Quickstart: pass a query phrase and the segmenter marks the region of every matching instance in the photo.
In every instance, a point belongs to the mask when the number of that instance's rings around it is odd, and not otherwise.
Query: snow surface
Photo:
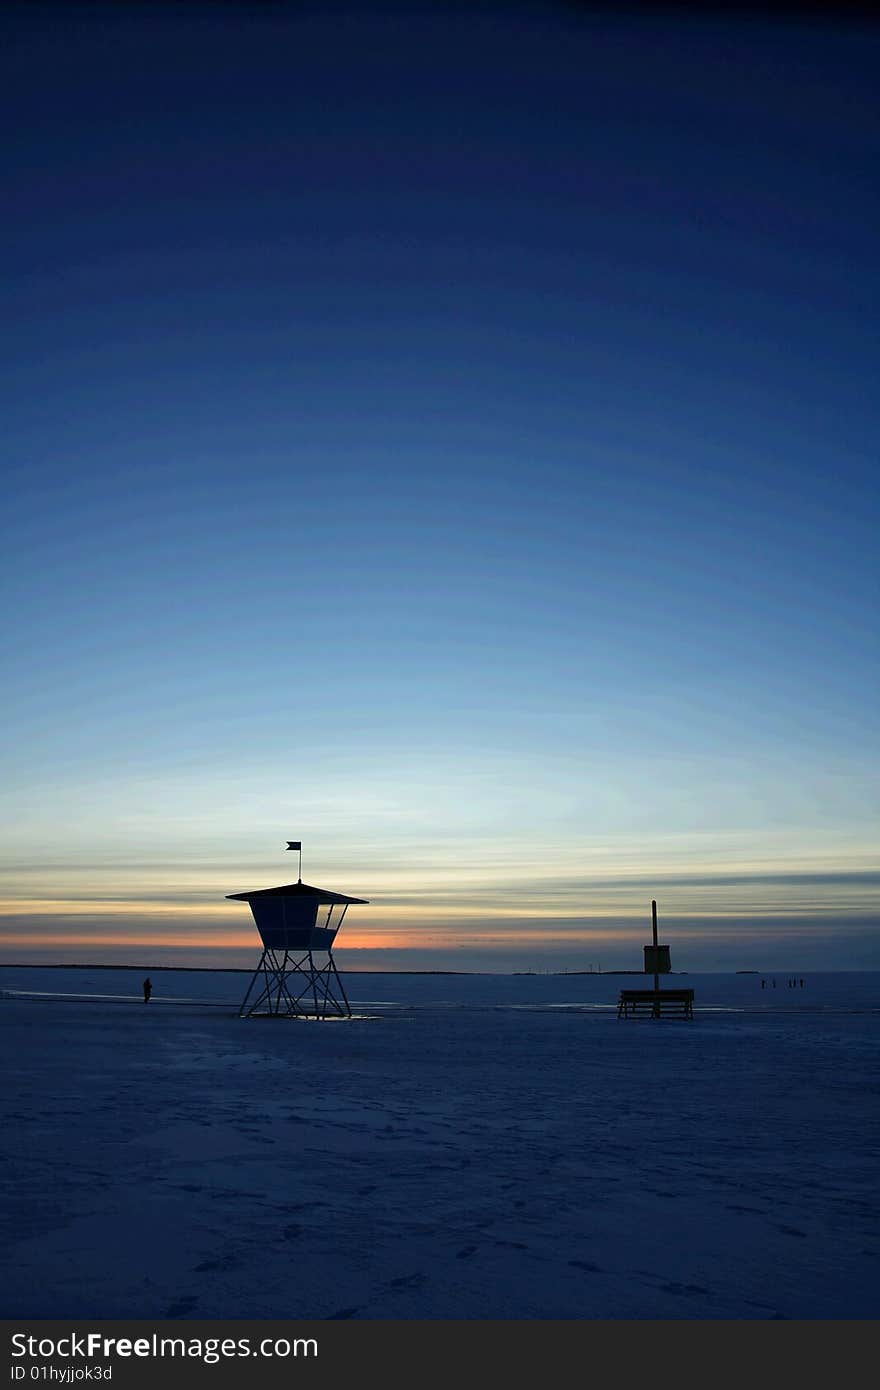
[[[645,986],[644,976],[345,975],[357,1019],[323,1023],[236,1018],[247,974],[153,971],[154,1000],[141,1002],[142,971],[0,967],[4,1089],[1,1313],[6,1317],[551,1318],[874,1318],[880,1311],[880,1245],[877,1230],[880,974],[812,974],[792,990],[786,976],[724,975],[674,975],[664,983],[696,989],[695,1022],[616,1019],[618,989]]]

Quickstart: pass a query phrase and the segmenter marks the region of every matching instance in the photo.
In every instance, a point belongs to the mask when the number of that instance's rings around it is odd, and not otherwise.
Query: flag
[[[302,846],[300,841],[289,841],[287,844],[287,849],[292,850],[301,851]]]

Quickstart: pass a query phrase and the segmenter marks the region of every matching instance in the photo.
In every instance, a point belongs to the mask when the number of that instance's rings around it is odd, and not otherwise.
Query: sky
[[[35,6],[5,10],[1,86],[5,115],[2,346],[0,959],[249,964],[258,944],[246,907],[224,895],[297,877],[286,839],[302,839],[305,880],[370,900],[346,919],[337,955],[348,968],[639,969],[654,897],[675,968],[880,968],[878,831],[877,270],[880,31],[862,22],[677,11],[619,13],[550,4],[517,7]]]

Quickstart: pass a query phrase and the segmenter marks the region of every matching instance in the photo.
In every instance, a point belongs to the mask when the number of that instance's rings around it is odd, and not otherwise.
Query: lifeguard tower
[[[301,877],[301,842],[288,842],[287,849],[300,851],[300,876],[296,883],[227,895],[228,899],[249,903],[263,946],[262,956],[240,1007],[239,1018],[259,1016],[313,1018],[350,1017],[352,1011],[333,958],[332,948],[349,906],[367,901],[303,883]]]

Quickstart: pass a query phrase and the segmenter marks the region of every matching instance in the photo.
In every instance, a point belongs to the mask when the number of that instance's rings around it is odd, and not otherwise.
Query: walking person
[[[146,1004],[150,1000],[152,992],[152,983],[149,978],[145,978],[143,982],[143,989],[144,1001]]]

